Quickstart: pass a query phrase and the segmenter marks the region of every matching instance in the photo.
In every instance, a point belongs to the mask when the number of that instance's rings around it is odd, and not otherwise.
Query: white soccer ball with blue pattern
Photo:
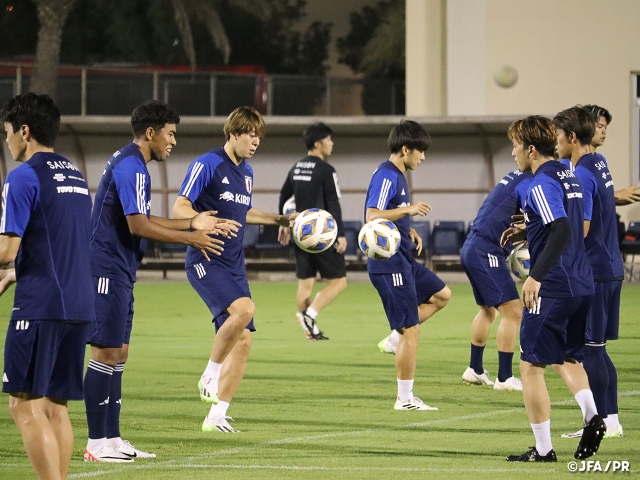
[[[524,242],[515,244],[507,259],[507,264],[509,269],[514,276],[522,280],[526,280],[529,275],[530,265],[530,256],[529,251]]]
[[[292,196],[284,203],[283,208],[282,214],[284,215],[288,215],[295,212],[296,211],[295,196]]]
[[[400,246],[401,238],[400,232],[394,223],[385,219],[380,218],[371,221],[365,224],[360,231],[358,238],[359,247],[364,254],[370,258],[376,260],[381,260],[389,258],[395,254]]]
[[[328,212],[322,209],[316,208],[312,208],[304,211],[299,214],[294,221],[292,229],[292,236],[297,246],[303,250],[310,253],[319,253],[324,251],[331,247],[336,240],[338,232],[336,222],[332,215]]]

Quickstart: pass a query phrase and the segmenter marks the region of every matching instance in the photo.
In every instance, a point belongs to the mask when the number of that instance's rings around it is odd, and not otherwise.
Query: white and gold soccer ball
[[[509,269],[515,277],[525,281],[528,276],[530,268],[530,256],[529,251],[524,242],[521,242],[514,245],[514,247],[507,258],[507,264]]]
[[[386,219],[378,218],[365,224],[360,231],[358,238],[358,244],[363,253],[370,258],[376,260],[381,260],[389,258],[395,254],[400,246],[401,238],[399,230],[394,223]]]
[[[294,240],[298,247],[307,252],[312,253],[319,253],[324,251],[331,247],[336,240],[338,231],[335,220],[331,214],[323,209],[316,208],[312,208],[304,211],[299,214],[294,221],[292,229],[292,235]]]

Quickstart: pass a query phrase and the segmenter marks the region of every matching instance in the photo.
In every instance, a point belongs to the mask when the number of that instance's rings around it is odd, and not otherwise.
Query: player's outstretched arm
[[[621,206],[636,203],[640,201],[640,184],[635,186],[631,186],[614,192],[615,201],[616,205]]]
[[[272,214],[263,212],[252,208],[247,213],[246,220],[247,224],[272,225],[278,225],[286,227],[290,227],[293,220],[297,217],[298,213],[297,212],[287,215]]]
[[[367,208],[366,215],[366,221],[369,222],[376,219],[381,218],[394,222],[408,215],[411,216],[417,216],[415,215],[426,216],[431,211],[432,207],[428,204],[424,202],[417,202],[417,203],[403,207],[386,210],[381,210],[373,207]]]
[[[16,282],[15,268],[10,268],[8,269],[0,270],[0,296],[5,293],[5,292],[10,286]]]
[[[208,232],[200,230],[198,231],[185,231],[168,229],[159,224],[152,221],[143,214],[133,214],[126,217],[129,228],[133,235],[155,241],[171,243],[181,243],[189,245],[201,251],[207,260],[209,260],[207,252],[212,253],[219,256],[223,250],[223,241],[219,239],[210,237]],[[185,221],[190,222],[190,220]]]

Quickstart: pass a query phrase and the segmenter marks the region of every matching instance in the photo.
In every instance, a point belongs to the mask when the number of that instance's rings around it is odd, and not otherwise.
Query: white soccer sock
[[[208,415],[208,418],[213,420],[222,417],[226,416],[227,411],[229,407],[229,403],[224,401],[219,401],[218,404],[212,405],[212,406]]]
[[[397,347],[399,340],[400,336],[397,330],[392,330],[391,334],[389,336],[389,342],[392,346]]]
[[[585,425],[591,420],[593,416],[598,414],[593,395],[592,391],[589,389],[583,389],[575,394],[575,398],[581,409],[584,419]]]
[[[202,377],[208,377],[213,378],[217,380],[219,378],[222,365],[221,363],[212,362],[210,359],[206,368],[202,375]]]
[[[314,309],[310,307],[308,307],[305,312],[306,314],[314,320],[315,320],[318,315],[319,312],[318,312]]]
[[[397,379],[398,387],[398,397],[401,402],[407,401],[413,398],[412,392],[414,381],[413,379],[409,380],[405,380]]]
[[[618,414],[611,414],[609,415],[602,420],[604,420],[607,427],[607,429],[616,428],[620,425],[619,421]]]
[[[100,449],[103,445],[107,443],[107,441],[106,436],[105,438],[97,439],[88,439],[87,447],[85,448],[91,452],[95,452]]]
[[[541,456],[545,456],[553,449],[552,445],[550,429],[550,420],[548,420],[539,424],[530,424],[533,431],[536,442],[536,449]]]

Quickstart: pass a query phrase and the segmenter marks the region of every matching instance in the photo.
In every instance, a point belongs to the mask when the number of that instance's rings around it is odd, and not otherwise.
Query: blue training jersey
[[[547,161],[537,169],[527,195],[525,207],[525,218],[532,269],[547,243],[550,231],[549,224],[561,218],[568,218],[571,228],[571,238],[560,258],[543,279],[539,294],[542,297],[577,297],[592,294],[594,290],[593,275],[585,252],[583,223],[584,217],[582,187],[573,173],[562,163],[555,161]]]
[[[105,277],[120,281],[130,286],[136,282],[136,273],[142,260],[146,244],[145,240],[132,234],[127,223],[126,216],[140,214],[150,217],[150,199],[151,189],[150,176],[144,158],[137,145],[131,143],[115,153],[107,163],[96,194],[92,218],[91,255],[91,271],[94,276]]]
[[[508,229],[513,220],[512,215],[520,213],[520,209],[524,206],[528,189],[533,178],[533,173],[515,170],[501,179],[485,200],[479,210],[477,215],[472,224],[471,231],[465,243],[481,242],[489,251],[493,250],[497,253],[506,253],[506,249],[500,248],[500,239],[504,231]]]
[[[82,322],[93,322],[93,291],[90,273],[89,252],[89,241],[91,229],[91,199],[87,184],[78,169],[65,158],[55,153],[39,152],[8,174],[2,192],[2,217],[0,223],[0,233],[12,233],[22,238],[15,262],[17,281],[11,320],[58,320]]]
[[[619,245],[614,190],[614,184],[606,162],[602,156],[595,154],[588,154],[583,156],[578,160],[574,173],[579,180],[583,188],[585,220],[590,220],[590,228],[585,240],[587,255],[590,262],[595,280],[600,281],[622,280],[624,276],[624,269]]]
[[[243,159],[238,166],[231,160],[223,148],[218,148],[199,157],[190,165],[180,191],[179,195],[188,198],[197,212],[213,210],[218,212],[216,216],[237,221],[244,227],[246,223],[247,212],[251,209],[253,178],[253,171],[250,165]],[[234,274],[239,275],[245,275],[243,242],[244,228],[240,228],[236,237],[226,238],[218,237],[224,241],[224,250],[220,256],[209,254],[210,262],[207,261],[200,251],[192,247],[188,247],[186,261],[187,268],[195,264],[216,265],[224,268]]]
[[[405,176],[390,160],[380,164],[374,173],[368,188],[365,206],[365,223],[367,208],[376,208],[380,210],[389,210],[410,205],[409,190]],[[410,224],[410,215],[406,216],[394,222],[400,232],[401,238],[400,246],[396,254],[386,260],[378,260],[368,259],[367,271],[375,274],[398,273],[411,273],[413,260],[411,248],[411,240],[409,236]]]

